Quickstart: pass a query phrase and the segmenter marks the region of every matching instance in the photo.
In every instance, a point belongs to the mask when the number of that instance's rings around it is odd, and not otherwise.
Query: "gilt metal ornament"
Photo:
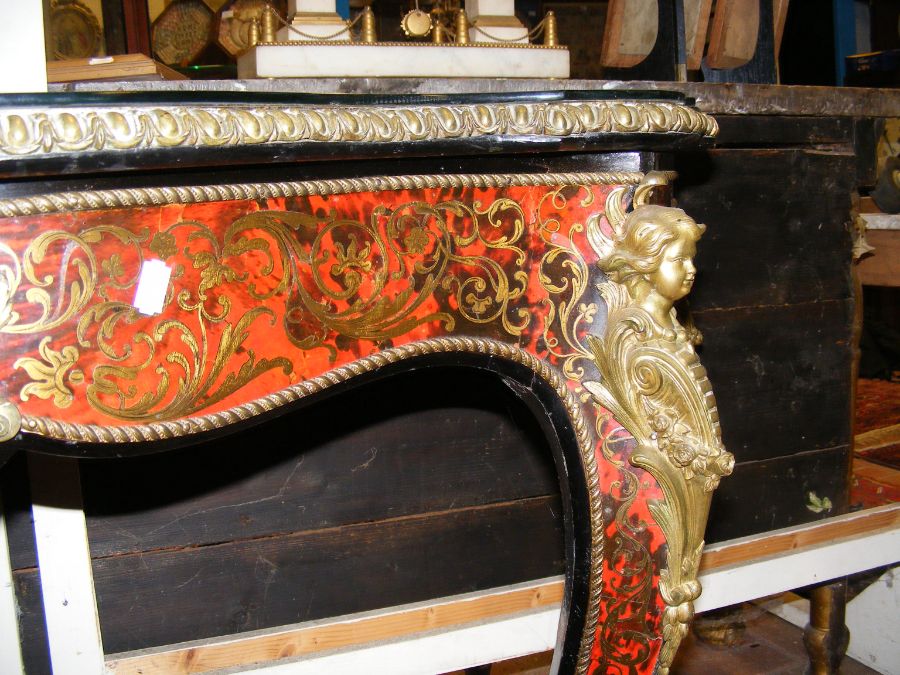
[[[651,512],[666,535],[668,567],[661,572],[660,592],[667,606],[663,618],[663,644],[657,667],[659,673],[667,674],[678,646],[686,634],[701,587],[697,577],[711,495],[721,477],[730,474],[735,460],[722,443],[718,412],[710,381],[693,348],[698,336],[690,334],[678,320],[673,304],[689,293],[697,273],[693,263],[697,241],[705,229],[680,209],[650,204],[649,195],[655,186],[665,182],[665,177],[656,173],[634,192],[634,210],[625,215],[625,189],[614,190],[607,199],[606,216],[610,229],[604,230],[598,218],[590,223],[589,237],[608,280],[599,288],[608,306],[607,323],[602,334],[587,337],[602,379],[583,383],[599,404],[610,410],[634,437],[637,446],[629,461],[657,478],[666,499],[650,503]]]

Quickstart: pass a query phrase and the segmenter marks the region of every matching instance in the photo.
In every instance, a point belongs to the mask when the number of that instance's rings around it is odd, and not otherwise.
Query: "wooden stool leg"
[[[810,622],[804,630],[804,641],[809,659],[809,665],[806,671],[807,675],[834,675],[838,673],[840,664],[844,657],[849,641],[849,632],[845,625],[845,618],[847,583],[845,578],[831,583],[815,587],[810,598]]]

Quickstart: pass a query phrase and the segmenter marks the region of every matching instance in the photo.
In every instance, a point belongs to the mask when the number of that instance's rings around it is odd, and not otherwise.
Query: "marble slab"
[[[535,45],[436,45],[428,43],[389,43],[367,44],[342,42],[318,43],[293,42],[257,45],[238,58],[238,78],[331,77],[438,77],[569,78],[569,50],[564,47],[547,47]]]
[[[587,92],[653,90],[680,92],[696,99],[697,108],[706,113],[728,115],[773,115],[802,116],[821,115],[845,117],[900,117],[900,89],[704,83],[684,83],[659,81],[585,80],[534,78],[502,78],[388,77],[384,78],[347,76],[315,78],[299,77],[278,79],[123,81],[53,83],[49,86],[50,92],[108,92],[131,93],[194,91],[198,92],[281,93],[403,95],[508,94],[567,91]]]

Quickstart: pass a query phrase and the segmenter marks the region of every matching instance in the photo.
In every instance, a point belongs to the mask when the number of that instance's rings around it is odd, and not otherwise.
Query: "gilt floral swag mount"
[[[700,592],[697,574],[711,494],[734,460],[722,445],[715,399],[693,346],[697,335],[681,326],[672,307],[693,285],[695,244],[704,230],[681,210],[650,203],[665,174],[582,173],[413,176],[311,182],[71,193],[0,202],[0,324],[3,440],[39,450],[41,438],[95,445],[165,441],[248,422],[336,385],[394,364],[422,362],[437,354],[466,354],[513,363],[528,370],[553,392],[565,411],[587,489],[585,513],[591,537],[581,551],[588,580],[578,598],[568,573],[566,607],[584,614],[575,642],[565,641],[565,616],[558,645],[575,644],[570,658],[555,659],[562,672],[667,671],[692,617],[692,604]],[[144,316],[132,304],[141,271],[148,260],[163,261],[171,274],[160,313]]]

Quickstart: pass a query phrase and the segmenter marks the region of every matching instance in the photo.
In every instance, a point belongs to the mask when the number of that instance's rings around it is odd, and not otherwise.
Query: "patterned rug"
[[[855,431],[857,435],[880,428],[900,424],[900,380],[893,381],[860,378],[857,382],[856,423]]]
[[[867,508],[900,501],[900,381],[892,381],[860,378],[857,384],[856,431],[856,447],[851,488],[851,504]]]

